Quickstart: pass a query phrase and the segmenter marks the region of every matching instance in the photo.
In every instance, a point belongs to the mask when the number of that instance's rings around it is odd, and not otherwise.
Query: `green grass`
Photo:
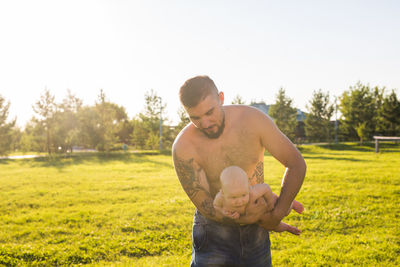
[[[194,208],[182,189],[175,175],[170,155],[128,154],[119,153],[108,155],[89,153],[69,157],[43,158],[19,160],[0,160],[0,265],[70,265],[77,264],[134,266],[188,266],[191,252],[191,226]],[[271,233],[273,265],[278,266],[326,265],[371,266],[400,265],[400,218],[400,145],[382,144],[380,153],[375,154],[373,144],[362,146],[352,144],[341,144],[334,146],[304,146],[300,148],[308,166],[307,176],[297,199],[303,203],[306,209],[302,216],[293,214],[283,220],[302,229],[301,237],[286,234]],[[265,180],[277,194],[284,169],[269,155],[265,155]]]

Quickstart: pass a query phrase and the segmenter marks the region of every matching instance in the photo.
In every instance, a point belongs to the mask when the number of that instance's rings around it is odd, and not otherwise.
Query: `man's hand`
[[[259,223],[262,227],[269,231],[280,232],[288,231],[289,232],[295,235],[300,235],[301,231],[297,228],[293,226],[287,224],[281,221],[283,217],[277,212],[272,211],[265,214],[262,219]]]
[[[262,215],[259,222],[260,226],[261,226],[267,230],[271,231],[280,232],[287,231],[293,234],[298,235],[302,232],[297,228],[280,221],[290,213],[291,209],[295,210],[297,213],[301,214],[304,209],[303,205],[294,199],[293,203],[288,211],[281,211],[275,208],[275,209]],[[275,207],[279,198],[274,192],[273,195],[274,203]]]
[[[275,208],[273,211],[262,214],[260,219],[258,223],[264,228],[267,230],[272,231],[277,227],[283,218],[284,217],[280,212],[279,214]]]

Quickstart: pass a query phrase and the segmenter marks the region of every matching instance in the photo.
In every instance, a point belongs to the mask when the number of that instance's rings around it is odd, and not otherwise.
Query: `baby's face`
[[[244,206],[246,206],[249,201],[249,188],[247,184],[247,186],[241,185],[230,185],[223,189],[223,195],[226,202],[229,206],[236,208],[240,208]]]

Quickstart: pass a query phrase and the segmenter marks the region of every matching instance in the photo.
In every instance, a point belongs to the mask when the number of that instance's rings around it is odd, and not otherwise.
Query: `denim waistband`
[[[195,211],[193,223],[196,224],[213,224],[222,226],[239,227],[244,227],[249,226],[249,224],[242,224],[237,223],[233,222],[232,223],[226,222],[222,223],[211,219],[206,218],[204,215],[203,216],[197,208]]]

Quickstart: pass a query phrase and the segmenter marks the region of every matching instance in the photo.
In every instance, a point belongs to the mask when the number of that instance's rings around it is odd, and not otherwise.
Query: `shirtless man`
[[[303,157],[286,136],[282,134],[269,117],[255,108],[240,105],[224,106],[224,93],[218,91],[213,81],[208,76],[197,76],[186,81],[180,89],[180,100],[188,114],[191,121],[178,135],[173,145],[173,157],[175,169],[182,186],[190,199],[196,207],[193,226],[193,245],[191,266],[206,266],[210,265],[227,266],[243,265],[248,266],[271,266],[270,243],[267,229],[273,230],[281,221],[301,187],[305,175],[306,167]],[[264,182],[264,155],[265,149],[287,168],[282,179],[281,191],[274,208],[271,212],[266,212],[267,208],[265,202],[259,201],[248,204],[246,215],[236,220],[227,219],[213,207],[213,199],[221,187],[219,177],[222,170],[229,166],[234,165],[241,167],[250,178],[249,183],[253,185]]]
[[[266,201],[267,207],[267,213],[273,210],[277,196],[272,191],[268,185],[264,183],[251,186],[248,183],[248,178],[244,170],[237,166],[229,166],[223,170],[220,176],[221,189],[217,194],[213,202],[214,208],[228,218],[237,219],[241,216],[245,215],[248,204],[255,201],[259,201],[261,197]],[[297,213],[301,214],[304,208],[298,201],[294,200],[289,208],[286,215],[289,215],[291,209],[295,210]],[[280,232],[293,230],[289,225],[281,221],[276,228],[271,230]],[[298,235],[301,233],[297,231],[291,233]]]

